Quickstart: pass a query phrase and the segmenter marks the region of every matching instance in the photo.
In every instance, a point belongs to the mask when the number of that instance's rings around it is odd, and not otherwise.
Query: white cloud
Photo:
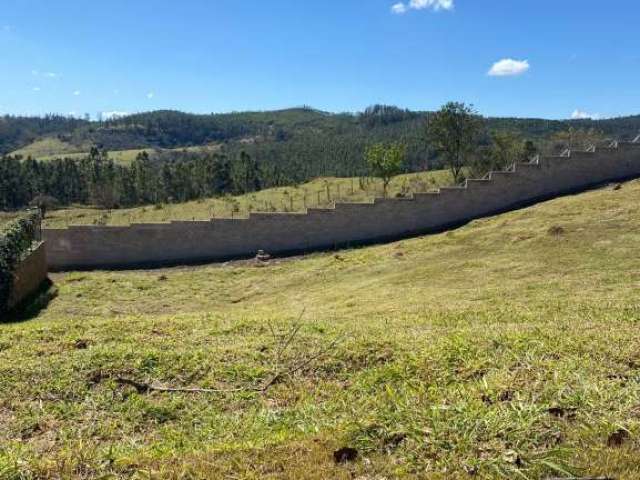
[[[39,87],[33,87],[33,91],[36,92],[42,91],[41,90],[41,88]]]
[[[102,119],[105,120],[110,120],[120,118],[129,115],[129,113],[124,111],[110,111],[108,112],[102,112]]]
[[[152,99],[154,97],[155,93],[153,92],[148,92],[150,93],[146,93],[148,94],[146,95],[148,99]]]
[[[454,8],[454,0],[410,0],[409,7],[413,9],[418,10],[429,8],[437,11],[440,10],[450,10]]]
[[[41,72],[37,69],[33,69],[31,72],[32,75],[38,77],[43,77],[47,78],[54,79],[61,77],[62,75],[59,74],[54,72]]]
[[[78,96],[82,93],[78,90],[75,90],[73,93],[74,96]]]
[[[601,115],[594,113],[587,113],[587,112],[577,109],[571,114],[571,119],[577,120],[578,119],[599,119]]]
[[[520,75],[524,73],[530,69],[530,63],[526,60],[521,61],[507,58],[508,59],[503,59],[495,63],[491,68],[488,73],[489,76],[515,76]]]
[[[416,10],[431,9],[435,11],[446,10],[452,10],[454,7],[454,0],[409,0],[408,3],[404,3],[400,2],[395,4],[391,7],[391,11],[396,14],[405,14],[409,9]]]

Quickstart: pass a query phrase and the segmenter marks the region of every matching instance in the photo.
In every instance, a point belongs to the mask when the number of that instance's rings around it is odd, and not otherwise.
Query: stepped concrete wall
[[[47,265],[46,248],[44,243],[40,243],[29,255],[18,264],[14,273],[14,283],[10,298],[8,303],[9,309],[14,308],[38,289],[46,279],[48,269]]]
[[[53,270],[112,268],[124,268],[205,262],[253,256],[260,248],[272,254],[288,254],[376,242],[443,230],[477,218],[514,209],[540,200],[578,191],[607,182],[640,176],[640,143],[620,143],[608,148],[600,148],[591,152],[571,152],[567,157],[542,157],[533,162],[516,164],[511,171],[492,172],[483,180],[468,180],[464,186],[440,188],[439,192],[414,194],[410,199],[376,199],[371,203],[338,203],[331,209],[310,209],[305,213],[251,213],[248,219],[216,219],[209,221],[191,221],[154,224],[134,224],[125,227],[107,226],[74,226],[64,229],[46,229],[42,234],[46,241],[49,266]]]

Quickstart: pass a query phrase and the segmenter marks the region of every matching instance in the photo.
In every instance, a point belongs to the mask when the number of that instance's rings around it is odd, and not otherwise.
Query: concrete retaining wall
[[[12,292],[9,301],[9,309],[15,307],[32,294],[38,290],[47,277],[47,263],[46,248],[44,243],[40,243],[17,267],[14,276],[14,283]]]
[[[253,213],[246,219],[226,219],[148,224],[135,224],[125,227],[93,226],[72,226],[66,229],[48,229],[43,231],[50,269],[57,270],[108,268],[123,268],[204,262],[253,256],[260,248],[272,254],[285,254],[376,242],[443,230],[477,218],[509,210],[541,200],[576,191],[607,182],[640,176],[640,144],[620,143],[614,147],[598,149],[594,152],[573,152],[567,157],[543,157],[532,163],[515,165],[513,171],[491,173],[485,180],[468,180],[465,186],[441,188],[439,192],[415,194],[407,199],[378,199],[368,204],[337,203],[332,209],[309,209],[307,213]]]

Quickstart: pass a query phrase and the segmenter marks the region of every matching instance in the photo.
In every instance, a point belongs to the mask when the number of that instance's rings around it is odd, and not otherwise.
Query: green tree
[[[218,195],[231,192],[232,187],[231,168],[229,158],[225,155],[215,154],[213,156],[211,185],[213,194]]]
[[[596,145],[604,140],[605,136],[602,131],[592,128],[587,129],[570,127],[568,129],[554,134],[551,138],[553,148],[556,152],[567,149],[572,150],[584,150]]]
[[[476,145],[476,141],[482,125],[481,120],[472,106],[456,102],[449,102],[429,118],[427,124],[427,137],[433,149],[442,157],[444,162],[450,170],[456,184],[460,181],[463,168],[469,163],[469,157]]]
[[[534,156],[538,154],[538,149],[535,145],[533,141],[528,140],[524,142],[522,152],[522,156],[521,161],[528,162],[532,160]]]
[[[38,195],[29,202],[30,206],[38,208],[42,219],[46,219],[46,213],[51,210],[57,207],[59,203],[57,199],[49,195]]]
[[[155,170],[146,151],[143,151],[136,156],[131,166],[131,174],[133,183],[137,198],[138,203],[151,203],[157,201],[157,186]]]
[[[89,156],[82,160],[84,173],[87,179],[88,186],[89,200],[95,205],[105,208],[113,208],[118,202],[117,195],[115,188],[115,166],[112,160],[108,158],[108,151],[92,146]]]
[[[260,189],[259,171],[257,163],[252,157],[243,150],[240,155],[234,158],[231,164],[231,169],[230,173],[233,186],[232,189],[234,194],[239,194],[256,191]]]
[[[491,132],[491,143],[490,145],[479,148],[473,160],[470,164],[470,174],[476,177],[481,177],[490,171],[500,171],[505,170],[512,166],[515,162],[519,161],[523,158],[525,145],[517,135],[510,132],[500,131]]]
[[[399,143],[392,143],[387,145],[380,143],[368,147],[365,151],[365,157],[370,173],[374,176],[382,179],[384,194],[386,197],[388,185],[392,177],[402,172],[406,156],[406,146]]]

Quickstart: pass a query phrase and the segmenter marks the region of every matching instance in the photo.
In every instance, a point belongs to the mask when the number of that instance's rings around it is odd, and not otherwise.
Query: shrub
[[[0,235],[0,315],[4,314],[8,309],[9,300],[12,293],[15,269],[25,253],[29,250],[33,242],[36,238],[40,222],[40,216],[39,212],[32,212],[27,215],[11,223]]]
[[[48,195],[38,195],[32,199],[32,201],[28,204],[32,207],[39,207],[42,218],[46,218],[46,212],[53,209],[57,208],[59,205],[59,201],[55,197]]]

